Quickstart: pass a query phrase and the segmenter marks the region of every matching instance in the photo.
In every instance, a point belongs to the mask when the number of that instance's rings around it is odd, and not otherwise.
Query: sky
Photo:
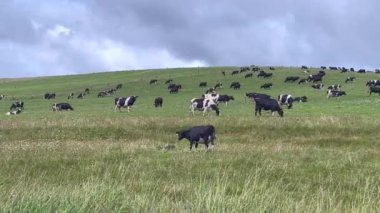
[[[193,0],[189,1],[173,0],[43,0],[0,0],[0,78],[11,78],[76,74],[124,70],[149,69],[183,67],[267,65],[276,66],[339,66],[370,69],[380,69],[380,17],[377,10],[380,6],[380,1],[376,0],[220,0]]]

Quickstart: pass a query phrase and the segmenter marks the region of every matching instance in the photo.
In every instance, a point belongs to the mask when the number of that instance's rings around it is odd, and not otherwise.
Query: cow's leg
[[[195,150],[197,150],[198,144],[198,142],[195,142]]]
[[[118,108],[120,112],[120,109],[116,104],[115,107],[114,111],[116,111],[117,107]]]

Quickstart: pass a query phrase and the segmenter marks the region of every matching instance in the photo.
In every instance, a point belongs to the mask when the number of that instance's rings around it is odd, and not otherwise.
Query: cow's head
[[[178,141],[182,140],[184,137],[184,132],[186,131],[181,130],[183,131],[180,131],[176,132],[176,134],[178,137]]]

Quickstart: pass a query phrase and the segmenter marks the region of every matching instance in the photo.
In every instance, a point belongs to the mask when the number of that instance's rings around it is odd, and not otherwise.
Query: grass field
[[[326,90],[314,90],[309,84],[283,83],[286,76],[307,76],[298,68],[275,68],[273,79],[244,79],[244,73],[234,76],[228,75],[236,67],[213,67],[100,73],[95,74],[23,79],[0,79],[0,94],[5,94],[6,98],[0,101],[0,209],[5,212],[216,212],[380,212],[380,97],[376,95],[369,96],[365,84],[367,80],[380,78],[374,73],[359,74],[328,71],[324,81],[325,85],[340,83],[348,95],[337,99],[326,100]],[[264,92],[275,97],[282,93],[308,97],[309,103],[295,103],[293,110],[284,109],[285,114],[283,118],[264,112],[262,117],[255,117],[253,103],[244,99],[245,92]],[[222,81],[223,87],[217,93],[233,95],[236,99],[227,106],[221,105],[221,116],[217,117],[211,112],[203,118],[200,111],[193,117],[188,110],[190,99],[201,96],[205,89],[198,88],[199,81],[207,81],[210,86]],[[176,131],[200,124],[211,124],[216,127],[217,137],[215,149],[207,153],[201,145],[198,151],[189,152],[189,142],[177,142]],[[130,113],[114,111],[113,98],[131,95],[140,95]],[[17,116],[4,115],[15,100],[25,101],[25,111]],[[169,94],[163,82],[170,78],[184,86],[178,94]],[[51,105],[55,102],[69,102],[74,108],[74,112],[52,112]],[[119,82],[124,86],[112,97],[96,98],[99,91],[116,87]],[[69,92],[79,93],[88,87],[92,92],[82,100],[77,99],[67,100]],[[164,107],[160,109],[153,108],[153,99],[158,96],[164,97]],[[43,100],[44,92],[56,92],[56,100]],[[231,90],[228,84],[238,80],[242,85],[241,90]],[[258,89],[264,82],[272,82],[275,86],[270,90]],[[343,83],[347,76],[356,76],[356,81],[351,84]],[[177,149],[168,151],[164,148],[169,144],[175,144]],[[149,85],[149,79],[158,79],[158,85]],[[228,73],[225,77],[220,73],[224,69]],[[316,73],[319,69],[310,69],[310,73]]]

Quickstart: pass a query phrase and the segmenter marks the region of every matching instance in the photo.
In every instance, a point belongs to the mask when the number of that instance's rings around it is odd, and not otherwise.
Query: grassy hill
[[[0,205],[4,211],[76,211],[210,212],[262,212],[266,211],[317,212],[335,211],[344,212],[376,212],[380,210],[380,158],[379,105],[380,97],[376,95],[368,96],[365,81],[380,78],[377,74],[340,73],[336,71],[328,71],[323,83],[327,85],[340,83],[348,95],[337,99],[326,99],[326,89],[318,90],[311,88],[310,84],[284,83],[285,76],[308,76],[300,68],[276,67],[272,79],[245,79],[243,73],[232,77],[229,73],[237,67],[211,67],[98,73],[94,74],[23,79],[0,79],[0,93],[7,96],[0,102],[0,162],[2,169],[0,176]],[[266,93],[276,97],[280,94],[305,95],[310,99],[307,103],[296,103],[293,109],[284,109],[285,114],[283,118],[264,112],[262,117],[254,117],[254,103],[245,100],[244,93],[253,91]],[[222,105],[220,118],[212,112],[204,118],[199,111],[194,118],[188,110],[190,99],[201,96],[205,90],[197,86],[202,81],[207,81],[210,86],[222,81],[224,88],[217,90],[219,94],[233,95],[236,99],[227,106]],[[188,152],[188,141],[177,142],[175,131],[200,124],[211,124],[216,127],[217,135],[216,148],[211,152],[205,152],[202,147],[196,152]],[[113,98],[131,95],[140,96],[130,112],[114,112]],[[25,101],[25,112],[16,116],[4,115],[15,100]],[[56,102],[69,102],[76,109],[72,112],[52,112],[51,105]],[[184,87],[178,94],[169,94],[164,83],[169,77]],[[111,97],[97,98],[97,92],[116,87],[121,82],[124,87]],[[69,92],[80,93],[86,88],[90,88],[90,94],[83,99],[67,100]],[[164,97],[164,108],[158,109],[153,108],[153,99],[158,96]],[[56,92],[56,100],[43,100],[44,92]],[[228,88],[232,81],[238,81],[243,85],[239,91]],[[261,84],[271,82],[275,86],[270,90],[260,89]],[[343,83],[347,76],[356,76],[355,83]],[[175,144],[177,149],[170,151],[164,150],[167,144]],[[157,85],[149,85],[150,79],[158,79]],[[310,69],[310,74],[317,73],[318,69]],[[226,71],[227,75],[223,76],[220,71]]]

